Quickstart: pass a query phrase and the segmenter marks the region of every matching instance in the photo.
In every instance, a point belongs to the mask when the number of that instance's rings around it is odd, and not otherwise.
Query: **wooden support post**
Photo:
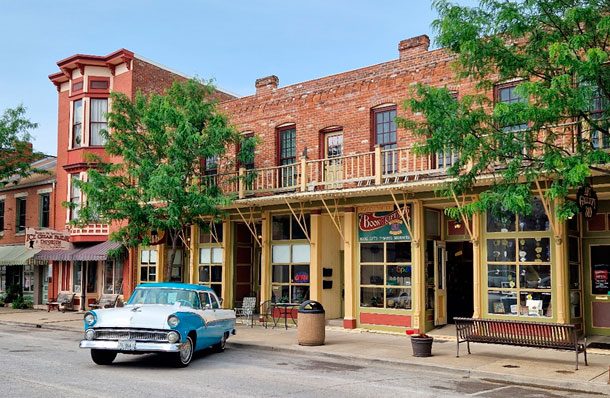
[[[344,328],[348,329],[352,329],[356,328],[357,322],[357,317],[355,300],[357,299],[357,289],[355,289],[355,277],[357,274],[355,271],[355,263],[357,244],[355,234],[356,214],[354,208],[344,208],[344,227],[343,229],[345,238],[344,243],[344,307]]]
[[[232,268],[233,258],[231,250],[232,246],[233,238],[232,223],[228,219],[223,222],[223,238],[221,244],[223,249],[222,268],[222,280],[221,285],[223,304],[223,308],[233,308],[234,304],[233,299],[233,291]]]
[[[192,224],[190,230],[189,253],[189,265],[187,275],[185,275],[185,281],[190,279],[190,283],[194,284],[198,284],[198,274],[197,270],[198,256],[197,250],[198,246],[199,228],[196,224]]]
[[[246,169],[242,165],[239,169],[238,191],[238,198],[241,199],[245,198],[245,183],[244,179],[246,174]]]
[[[412,205],[413,211],[413,215],[411,219],[413,227],[412,246],[412,276],[414,283],[412,283],[413,311],[412,328],[417,330],[421,333],[425,333],[426,323],[426,313],[425,296],[426,292],[425,266],[425,245],[419,243],[424,235],[424,227],[425,225],[423,204],[421,200],[415,200]]]
[[[300,182],[300,191],[304,193],[307,189],[307,158],[302,156],[301,160],[301,164],[300,177],[301,175]]]
[[[381,185],[383,171],[382,166],[382,157],[381,146],[377,145],[376,145],[374,149],[375,172],[375,185]]]
[[[261,246],[261,296],[260,300],[263,302],[271,299],[271,286],[270,282],[271,276],[271,247],[270,243],[271,231],[271,215],[269,211],[265,211],[262,215],[262,228],[261,235],[262,233]]]
[[[473,238],[472,242],[473,246],[473,310],[473,318],[481,318],[482,296],[482,261],[481,251],[482,247],[480,243],[481,235],[481,214],[477,212],[472,215],[472,228]]]
[[[322,303],[322,233],[322,219],[320,210],[318,209],[312,211],[310,217],[311,238],[310,251],[310,299],[315,300]]]
[[[556,232],[559,234],[553,239],[555,257],[554,266],[555,267],[553,271],[556,276],[557,287],[554,293],[557,318],[557,323],[569,323],[569,290],[567,287],[567,271],[568,267],[567,263],[568,249],[568,245],[562,243],[567,241],[567,227],[565,223],[561,223],[557,220],[553,220],[555,221]],[[558,202],[554,203],[557,207]]]

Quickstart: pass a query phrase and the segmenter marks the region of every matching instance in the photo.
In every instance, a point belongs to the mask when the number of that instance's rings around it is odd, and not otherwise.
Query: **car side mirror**
[[[207,310],[211,309],[211,305],[210,304],[206,304],[205,307],[206,311]]]

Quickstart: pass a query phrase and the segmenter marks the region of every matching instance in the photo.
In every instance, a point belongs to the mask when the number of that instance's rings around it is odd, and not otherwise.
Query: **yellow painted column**
[[[271,299],[271,247],[270,243],[271,235],[271,215],[269,211],[262,212],[262,234],[261,245],[262,243],[261,254],[261,302],[263,302]]]
[[[166,281],[167,269],[166,270],[167,264],[167,246],[162,243],[157,246],[158,252],[158,260],[157,258],[158,266],[158,270],[156,280],[158,282]]]
[[[344,237],[344,302],[344,328],[351,329],[355,328],[357,324],[356,299],[357,299],[356,278],[356,257],[357,243],[355,231],[356,217],[355,209],[351,207],[344,208],[344,223],[343,227]]]
[[[223,252],[222,277],[221,288],[223,303],[223,308],[232,308],[233,304],[232,300],[233,286],[231,275],[231,270],[233,261],[232,250],[232,237],[231,224],[230,220],[223,220],[223,238],[221,245]]]
[[[311,231],[310,236],[311,241],[310,250],[310,299],[322,302],[322,222],[321,211],[316,209],[311,211],[310,220]]]
[[[556,288],[553,289],[552,294],[555,298],[550,302],[555,302],[556,304],[557,323],[569,323],[569,317],[567,311],[568,305],[567,300],[569,296],[567,288],[567,263],[567,232],[565,223],[561,223],[555,220],[559,236],[554,237],[555,260],[553,265],[556,278]]]
[[[472,228],[473,238],[472,242],[473,246],[473,305],[474,309],[473,314],[473,318],[481,318],[482,298],[482,269],[483,265],[482,258],[482,252],[483,244],[481,234],[481,214],[477,212],[473,214],[472,221]]]
[[[189,253],[188,278],[192,284],[198,284],[198,252],[199,232],[199,228],[196,224],[192,224],[190,230]]]
[[[417,329],[421,332],[425,332],[426,319],[425,290],[426,286],[425,273],[425,245],[421,243],[425,233],[424,228],[425,225],[423,203],[419,200],[415,200],[412,205],[411,226],[413,234],[412,239],[412,290],[413,316],[411,325],[413,329]]]

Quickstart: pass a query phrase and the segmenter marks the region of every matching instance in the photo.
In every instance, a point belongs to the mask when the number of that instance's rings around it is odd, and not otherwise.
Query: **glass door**
[[[435,283],[435,306],[434,304],[435,311],[434,313],[435,319],[434,318],[435,326],[439,326],[447,324],[447,305],[446,282],[446,251],[445,242],[435,241],[434,263]]]

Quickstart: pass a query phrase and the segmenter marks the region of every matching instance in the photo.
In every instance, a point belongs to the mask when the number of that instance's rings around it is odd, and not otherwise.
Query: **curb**
[[[56,326],[55,327],[56,323],[50,323],[52,324],[44,323],[33,323],[13,321],[0,320],[0,325],[15,326],[21,327],[42,329],[62,331],[65,332],[81,333],[83,330],[77,330],[69,328],[64,328]]]
[[[376,364],[396,366],[413,366],[424,370],[441,373],[450,373],[454,376],[471,377],[509,385],[516,385],[527,386],[552,390],[558,390],[606,395],[610,394],[610,386],[596,382],[589,382],[554,380],[550,382],[541,381],[536,378],[526,376],[514,375],[507,375],[500,373],[476,370],[471,370],[434,364],[423,364],[397,360],[373,358],[316,351],[308,351],[295,348],[262,345],[253,343],[227,342],[227,346],[235,348],[258,351],[279,352],[304,356],[316,356],[334,359],[347,360],[369,364]]]

